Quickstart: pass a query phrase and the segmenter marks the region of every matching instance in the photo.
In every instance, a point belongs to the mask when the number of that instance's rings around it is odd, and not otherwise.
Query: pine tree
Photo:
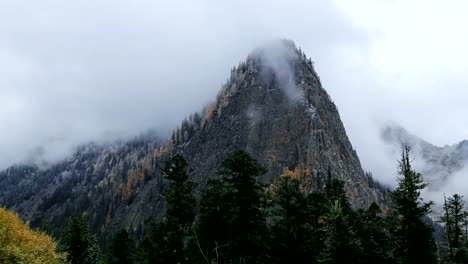
[[[307,235],[305,248],[306,254],[311,263],[319,263],[319,257],[324,246],[326,236],[325,234],[326,230],[323,228],[324,222],[324,215],[328,212],[327,201],[323,192],[315,192],[307,194],[307,207],[305,208],[307,216]]]
[[[167,261],[173,257],[171,251],[171,250],[166,242],[167,237],[165,225],[163,219],[152,219],[147,221],[148,226],[150,231],[146,238],[141,242],[138,248],[136,256],[138,263],[146,264],[159,263],[168,263]]]
[[[178,262],[187,261],[186,242],[186,238],[191,235],[192,226],[195,216],[195,211],[196,201],[192,193],[195,184],[189,181],[188,180],[188,165],[185,159],[181,155],[177,155],[167,162],[164,171],[165,176],[170,182],[169,190],[165,193],[167,205],[167,210],[165,222],[168,235],[167,242],[173,252],[174,260]]]
[[[188,181],[188,165],[185,159],[180,155],[176,155],[166,163],[163,173],[165,178],[169,180],[169,187],[165,194],[167,207],[166,215],[164,219],[159,219],[151,223],[152,234],[142,243],[141,250],[145,251],[140,254],[144,263],[175,263],[190,262],[188,246],[192,231],[192,226],[195,216],[195,211],[196,201],[193,194],[194,183]]]
[[[352,210],[344,188],[344,183],[336,179],[332,179],[326,186],[324,193],[328,204],[326,212],[323,217],[324,243],[323,249],[320,254],[319,259],[321,263],[359,263],[363,262],[363,249],[360,240],[352,223],[352,220],[355,216],[355,212]]]
[[[287,176],[282,176],[277,184],[272,185],[269,197],[271,199],[269,206],[271,212],[269,216],[271,240],[270,243],[270,249],[271,263],[298,263],[305,259],[311,260],[312,256],[308,256],[307,243],[311,234],[307,224],[308,220],[307,213],[307,196],[300,190],[300,180]]]
[[[199,220],[195,232],[196,243],[198,243],[199,251],[198,257],[202,261],[213,261],[216,263],[222,263],[226,261],[225,258],[228,251],[231,231],[228,228],[231,220],[230,217],[230,207],[228,190],[224,181],[216,179],[210,179],[207,184],[207,187],[202,195],[200,206]]]
[[[410,161],[410,146],[404,146],[401,159],[399,163],[399,170],[398,187],[393,193],[392,197],[394,218],[397,223],[397,229],[395,232],[395,237],[397,241],[397,259],[399,263],[437,263],[436,252],[436,248],[433,236],[433,228],[426,223],[421,219],[431,211],[432,202],[424,203],[420,195],[420,190],[424,189],[427,185],[423,180],[421,174],[413,170]]]
[[[381,209],[374,201],[367,210],[361,209],[357,210],[352,219],[352,224],[356,230],[356,234],[361,242],[364,254],[362,263],[366,263],[370,264],[377,263],[395,263],[393,256],[393,248],[394,244],[392,243],[393,239],[391,236],[390,227],[387,220],[383,215]]]
[[[201,246],[204,257],[209,259],[229,262],[252,263],[258,262],[264,255],[265,217],[261,206],[262,188],[256,178],[267,171],[260,165],[245,151],[237,151],[224,160],[221,172],[223,179],[210,181],[208,188],[203,197],[200,209],[200,216],[199,227],[197,232],[204,242]],[[214,222],[218,223],[210,226]]]
[[[444,194],[444,214],[440,218],[439,222],[444,223],[445,236],[448,248],[448,257],[450,262],[460,263],[464,263],[468,260],[466,255],[466,251],[464,241],[464,224],[467,219],[467,215],[464,209],[464,203],[463,196],[456,194],[447,199]]]
[[[134,243],[128,234],[126,230],[122,229],[123,230],[118,231],[113,238],[110,243],[107,259],[107,264],[130,264],[134,263],[135,248]]]
[[[94,264],[99,263],[100,259],[100,250],[95,235],[91,233],[89,226],[86,220],[82,217],[74,217],[69,219],[66,225],[62,238],[60,242],[63,251],[68,253],[67,260],[72,264]]]

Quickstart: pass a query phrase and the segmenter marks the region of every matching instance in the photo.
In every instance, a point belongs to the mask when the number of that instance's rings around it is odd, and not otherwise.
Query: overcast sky
[[[192,0],[152,1],[133,0],[79,1],[6,1],[0,1],[0,169],[25,159],[41,151],[49,161],[62,157],[75,145],[92,140],[108,140],[135,135],[150,128],[156,128],[161,134],[178,124],[185,115],[200,108],[213,99],[234,66],[259,44],[272,38],[288,38],[294,40],[314,62],[323,84],[337,105],[349,136],[359,155],[365,168],[374,171],[383,182],[394,181],[395,161],[385,155],[378,137],[378,128],[388,122],[402,125],[415,134],[437,145],[453,144],[468,137],[468,122],[464,114],[468,113],[468,73],[467,3],[463,1],[376,0],[298,1],[247,0],[225,1]]]

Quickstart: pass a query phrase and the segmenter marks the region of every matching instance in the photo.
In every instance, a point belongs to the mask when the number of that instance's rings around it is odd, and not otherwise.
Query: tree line
[[[374,202],[367,208],[353,208],[349,202],[343,182],[336,179],[329,179],[323,190],[314,192],[304,192],[299,179],[285,175],[270,185],[264,185],[258,180],[267,170],[245,151],[237,151],[224,160],[218,179],[209,179],[198,201],[194,193],[196,184],[189,180],[189,163],[180,155],[176,155],[166,163],[163,173],[170,185],[165,193],[167,207],[166,216],[149,221],[150,230],[142,241],[136,244],[125,230],[118,231],[111,240],[108,247],[102,252],[84,217],[76,217],[69,220],[55,250],[62,253],[56,260],[65,263],[190,263],[398,263],[468,263],[468,219],[462,195],[445,198],[444,213],[438,221],[444,226],[445,236],[442,241],[435,241],[432,227],[426,215],[431,211],[432,202],[423,202],[420,192],[427,186],[420,174],[411,167],[410,147],[404,146],[398,168],[398,186],[392,193],[387,210],[383,210]]]

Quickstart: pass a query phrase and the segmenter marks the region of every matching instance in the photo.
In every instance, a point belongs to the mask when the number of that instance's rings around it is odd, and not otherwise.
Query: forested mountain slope
[[[343,181],[351,202],[355,207],[367,207],[374,201],[381,202],[385,199],[384,195],[363,172],[359,159],[348,138],[336,107],[323,87],[310,59],[290,41],[283,40],[268,44],[253,51],[244,62],[232,69],[231,75],[214,102],[201,112],[190,115],[174,132],[171,138],[164,141],[144,138],[112,145],[93,144],[82,147],[71,157],[46,169],[33,166],[14,166],[0,173],[0,203],[16,211],[24,218],[38,224],[45,218],[54,226],[60,229],[68,216],[86,214],[90,217],[93,227],[103,238],[120,228],[125,228],[137,238],[142,238],[146,219],[163,214],[165,209],[163,194],[167,182],[162,175],[162,169],[166,160],[177,153],[183,155],[189,163],[191,169],[190,178],[198,184],[198,191],[202,189],[210,177],[216,177],[221,161],[235,150],[244,149],[268,169],[263,178],[264,183],[270,182],[285,173],[301,179],[303,189],[310,191],[321,190],[329,179],[336,178]]]

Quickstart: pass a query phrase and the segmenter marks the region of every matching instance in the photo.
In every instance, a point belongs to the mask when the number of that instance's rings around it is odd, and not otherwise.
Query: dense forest
[[[245,151],[237,151],[224,160],[218,177],[210,179],[198,201],[194,193],[197,185],[189,180],[189,165],[180,154],[167,161],[163,174],[170,184],[165,193],[167,207],[165,217],[148,219],[147,224],[150,231],[142,241],[133,241],[125,229],[117,232],[104,248],[100,248],[97,238],[91,231],[85,214],[68,219],[66,226],[61,235],[52,239],[54,233],[47,221],[37,230],[32,230],[14,214],[4,209],[0,209],[0,263],[70,263],[74,264],[103,263],[290,263],[468,263],[468,218],[464,208],[463,196],[457,195],[445,198],[444,213],[438,220],[444,228],[444,238],[439,241],[435,239],[433,225],[427,216],[431,209],[432,202],[423,202],[419,192],[426,187],[421,174],[411,168],[410,147],[404,147],[399,165],[398,187],[390,193],[391,200],[385,209],[374,203],[368,208],[353,208],[348,199],[343,182],[330,178],[322,191],[308,192],[299,179],[293,174],[283,175],[271,185],[262,184],[257,178],[267,171]]]

